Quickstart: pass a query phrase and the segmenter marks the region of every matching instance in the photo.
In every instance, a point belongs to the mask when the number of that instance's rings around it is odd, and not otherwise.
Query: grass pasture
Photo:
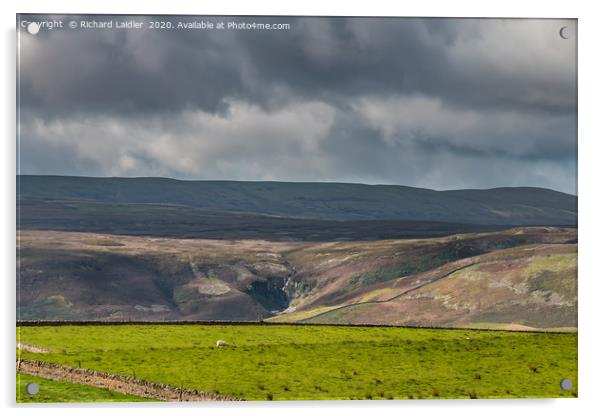
[[[577,334],[567,334],[402,328],[266,325],[136,325],[92,326],[38,326],[17,328],[19,341],[49,349],[49,353],[19,352],[22,357],[136,377],[140,379],[212,392],[248,400],[478,398],[561,397],[577,397]],[[558,386],[563,377],[571,379],[575,386],[573,391],[565,392]],[[216,340],[227,340],[228,347],[215,347]]]
[[[135,396],[117,393],[109,390],[97,388],[79,384],[49,380],[24,374],[17,373],[17,403],[35,403],[46,402],[50,403],[71,402],[129,402],[148,401],[150,400]],[[26,392],[26,386],[30,383],[37,383],[40,387],[39,394],[31,395]]]

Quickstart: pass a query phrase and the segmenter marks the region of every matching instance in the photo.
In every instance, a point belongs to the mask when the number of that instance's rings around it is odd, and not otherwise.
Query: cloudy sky
[[[186,179],[212,179],[352,182],[408,185],[435,189],[486,188],[502,186],[540,186],[576,194],[576,28],[573,20],[338,18],[237,18],[247,22],[289,23],[291,30],[98,30],[69,29],[66,24],[76,16],[23,16],[28,21],[62,19],[67,27],[30,34],[22,28],[19,37],[20,173],[97,176],[162,176]],[[229,22],[234,18],[171,17],[172,23],[198,21]],[[559,36],[560,27],[567,26],[568,41]],[[105,15],[96,20],[112,20]]]

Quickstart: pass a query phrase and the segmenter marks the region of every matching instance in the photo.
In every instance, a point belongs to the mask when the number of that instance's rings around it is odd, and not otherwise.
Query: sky
[[[70,29],[66,23],[80,16],[21,16],[28,21],[64,20],[65,28],[41,29],[35,36],[20,28],[18,42],[18,100],[19,120],[18,173],[89,176],[158,176],[185,179],[202,179],[351,182],[371,184],[395,184],[436,189],[489,188],[507,186],[538,186],[576,194],[577,137],[576,28],[575,20],[398,18],[240,17],[144,17],[84,16],[89,20],[120,20],[188,22],[194,21],[288,23],[290,30],[112,29]],[[565,25],[566,40],[558,32]]]

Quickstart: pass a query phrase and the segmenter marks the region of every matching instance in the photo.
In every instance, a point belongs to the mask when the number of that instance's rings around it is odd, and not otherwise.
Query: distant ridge
[[[151,204],[172,204],[211,210],[265,214],[278,216],[335,220],[384,220],[429,221],[475,224],[520,225],[554,225],[575,226],[577,222],[577,197],[549,189],[529,187],[509,187],[480,190],[473,189],[440,191],[396,185],[369,185],[345,183],[271,182],[221,181],[192,181],[163,178],[110,178],[28,175],[17,175],[18,202],[36,200],[67,200],[122,204],[142,203]]]

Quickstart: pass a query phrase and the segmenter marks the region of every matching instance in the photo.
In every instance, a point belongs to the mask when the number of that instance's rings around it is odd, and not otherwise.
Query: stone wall
[[[102,388],[121,393],[165,401],[230,401],[238,399],[207,392],[198,391],[193,389],[180,388],[168,385],[141,380],[131,377],[74,367],[20,358],[17,362],[17,371],[25,374],[58,381],[64,381]]]

